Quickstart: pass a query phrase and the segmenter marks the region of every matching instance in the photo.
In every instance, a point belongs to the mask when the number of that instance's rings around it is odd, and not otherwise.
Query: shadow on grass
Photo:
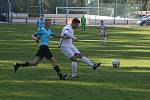
[[[150,100],[150,84],[150,76],[149,67],[125,67],[117,69],[111,68],[111,66],[104,67],[96,71],[92,71],[84,65],[79,63],[80,66],[78,71],[80,76],[80,80],[74,80],[70,79],[66,81],[59,81],[57,76],[52,67],[47,62],[45,65],[45,62],[39,65],[38,67],[24,68],[19,69],[18,73],[14,74],[11,64],[17,60],[26,60],[32,56],[30,55],[34,55],[36,49],[29,39],[31,36],[32,31],[34,31],[34,26],[26,25],[7,25],[1,27],[5,28],[10,27],[15,28],[7,31],[2,35],[1,39],[6,41],[1,42],[0,56],[0,99],[3,100],[92,100],[90,99],[97,100]],[[135,28],[132,29],[128,28],[108,28],[111,30],[110,35],[110,41],[108,41],[108,46],[100,46],[98,38],[98,29],[92,30],[92,26],[90,31],[86,33],[86,36],[82,35],[81,39],[85,41],[80,41],[77,45],[85,55],[89,56],[95,59],[101,59],[115,57],[123,58],[127,60],[134,59],[139,60],[143,59],[145,60],[149,60],[149,46],[148,40],[144,41],[149,35],[145,34],[145,32],[142,34],[139,33],[144,31],[138,28],[139,32],[136,34],[137,29]],[[62,66],[62,70],[67,73],[70,73],[70,63],[68,59],[63,56],[59,49],[53,46],[57,44],[55,40],[54,43],[50,44],[54,53],[56,57]],[[10,37],[13,35],[8,36],[10,30],[17,31],[13,34],[17,36]],[[52,26],[58,33],[62,26]],[[81,36],[80,35],[81,32],[77,31],[77,35]],[[132,30],[134,33],[129,34]],[[15,41],[7,41],[11,39]],[[25,36],[21,35],[25,33]],[[149,30],[147,28],[146,32]]]

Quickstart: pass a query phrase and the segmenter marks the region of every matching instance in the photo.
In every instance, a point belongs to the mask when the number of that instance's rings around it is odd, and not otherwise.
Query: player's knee
[[[76,53],[75,56],[80,59],[84,56],[80,53]]]
[[[71,61],[76,62],[77,62],[77,58],[74,56],[70,58]]]
[[[56,58],[52,57],[48,60],[53,61],[55,61],[55,59]]]
[[[55,58],[53,57],[49,60],[53,65],[54,66],[58,66],[58,64]]]

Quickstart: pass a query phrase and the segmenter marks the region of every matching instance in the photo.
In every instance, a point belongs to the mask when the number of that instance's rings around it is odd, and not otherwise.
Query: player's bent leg
[[[81,59],[81,61],[88,65],[92,67],[93,70],[96,70],[101,64],[102,63],[95,64],[90,60],[86,57],[84,56],[80,53],[77,53],[75,54],[77,58]]]
[[[15,73],[16,73],[20,66],[21,67],[26,67],[31,66],[35,66],[43,59],[40,57],[41,56],[37,57],[32,61],[30,62],[28,61],[14,64]]]
[[[75,55],[73,56],[69,59],[73,62],[71,64],[72,74],[72,78],[76,79],[80,77],[78,76],[77,71],[77,59]]]
[[[77,53],[75,54],[77,58],[78,58],[83,62],[86,64],[91,66],[92,68],[94,65],[95,64],[91,62],[93,61],[91,61],[86,57],[81,54],[81,53]]]
[[[67,80],[69,78],[68,75],[62,75],[61,71],[60,70],[59,66],[55,58],[53,57],[49,59],[50,63],[52,63],[52,64],[54,68],[54,69],[58,75],[60,80]]]
[[[52,63],[53,66],[59,66],[55,58],[53,57],[49,59],[50,63]]]
[[[37,66],[40,62],[42,59],[43,58],[39,56],[37,57],[33,60],[34,61],[29,62],[29,66]]]
[[[72,49],[74,48],[70,47],[61,47],[61,49],[62,53],[66,56],[72,61],[71,66],[72,73],[72,77],[77,76],[77,59],[74,55],[74,51]],[[73,47],[74,47],[74,46],[73,45]]]
[[[75,53],[76,58],[81,59],[82,59],[83,55],[80,53]]]

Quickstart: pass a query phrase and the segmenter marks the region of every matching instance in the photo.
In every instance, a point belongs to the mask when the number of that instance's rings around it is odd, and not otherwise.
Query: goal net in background
[[[42,6],[28,6],[27,10],[28,12],[28,16],[31,17],[39,17],[40,15],[44,13],[44,7]]]
[[[47,2],[44,0],[42,3],[38,2],[30,4],[26,1],[23,0],[22,3],[19,3],[18,6],[15,6],[15,2],[13,6],[16,7],[13,11],[11,15],[12,22],[22,22],[31,23],[35,22],[40,15],[40,14],[44,14],[44,17],[47,19],[51,19],[53,24],[62,25],[70,23],[72,19],[76,17],[77,18],[82,19],[80,18],[84,15],[86,17],[87,21],[87,25],[98,25],[100,21],[100,20],[104,20],[106,24],[110,25],[113,24],[135,24],[137,21],[139,17],[140,19],[143,15],[141,10],[142,4],[138,3],[112,3],[114,2],[108,3],[103,3],[95,2],[98,0],[90,0],[92,1],[84,5],[77,5],[82,7],[63,7],[66,6],[72,6],[70,5],[65,5],[61,7],[56,7],[56,5],[54,6],[55,5],[50,6],[50,2]]]
[[[109,25],[116,24],[135,24],[137,21],[141,16],[137,16],[140,14],[138,14],[140,10],[140,4],[127,4],[119,3],[115,5],[115,4],[100,3],[98,6],[94,7],[95,6],[91,7],[92,6],[88,7],[56,7],[56,11],[55,18],[52,18],[55,24],[67,24],[71,22],[71,19],[76,18],[74,17],[81,19],[81,18],[83,15],[85,16],[87,21],[87,25],[98,25],[100,22],[100,20],[104,20],[105,23]]]
[[[73,18],[77,18],[82,19],[80,18],[84,15],[86,18],[87,25],[98,25],[100,21],[100,20],[104,20],[106,22],[104,23],[112,24],[112,23],[114,12],[113,13],[114,9],[112,8],[96,7],[56,7],[56,13],[55,18],[56,16],[55,23],[58,24],[59,24],[63,22],[66,23],[70,23]]]

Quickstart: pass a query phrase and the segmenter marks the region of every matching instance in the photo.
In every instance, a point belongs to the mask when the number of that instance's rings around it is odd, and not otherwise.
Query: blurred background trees
[[[55,13],[55,10],[57,6],[69,6],[82,7],[87,5],[84,3],[88,1],[86,0],[42,0],[43,1],[42,4],[44,7],[46,12],[51,13]],[[15,12],[27,12],[28,10],[28,6],[39,6],[39,2],[40,0],[11,0],[13,1],[12,4],[12,10]],[[150,0],[131,0],[125,0],[126,3],[139,3],[137,4],[141,3],[141,1],[142,1],[142,6],[142,10],[150,10]],[[115,0],[99,0],[100,3],[109,3],[111,4],[112,3],[113,5],[114,1]],[[123,0],[118,0],[118,3],[123,3]]]

